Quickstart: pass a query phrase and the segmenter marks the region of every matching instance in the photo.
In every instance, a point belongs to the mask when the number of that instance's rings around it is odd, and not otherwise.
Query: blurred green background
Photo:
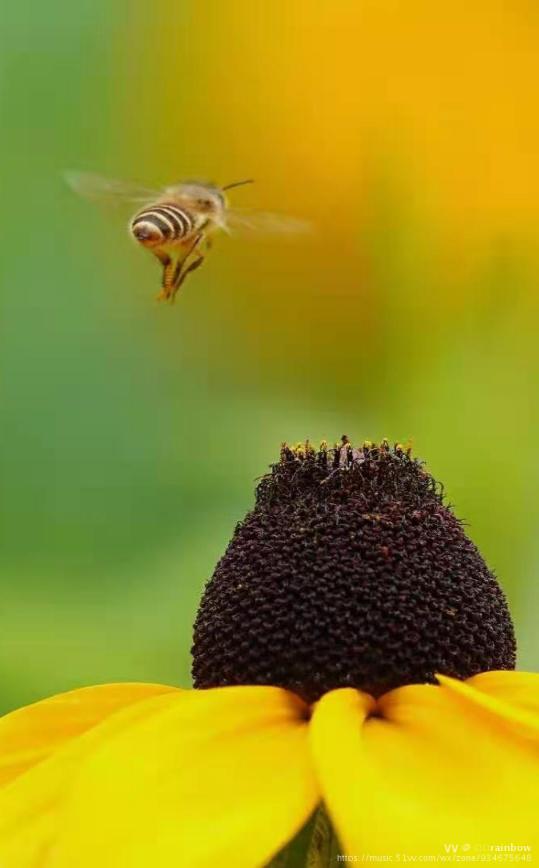
[[[122,0],[51,0],[46,4],[12,3],[3,10],[1,65],[2,142],[2,436],[0,705],[2,710],[77,685],[124,679],[189,683],[191,625],[200,593],[237,522],[252,504],[254,481],[276,457],[280,441],[339,437],[412,439],[416,453],[425,458],[504,586],[517,624],[521,668],[537,668],[538,457],[539,195],[539,11],[533,2],[307,2],[126,2]],[[272,238],[245,242],[224,238],[172,308],[155,304],[160,269],[126,235],[127,212],[102,210],[74,197],[61,181],[64,168],[80,168],[155,185],[197,175],[223,183],[253,175],[258,183],[230,194],[236,204],[291,213],[313,221],[315,234],[294,242]]]

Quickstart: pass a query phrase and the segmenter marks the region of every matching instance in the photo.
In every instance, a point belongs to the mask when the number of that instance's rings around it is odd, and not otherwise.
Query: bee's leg
[[[202,264],[204,257],[197,247],[202,239],[202,235],[197,235],[186,256],[178,264],[174,275],[174,279],[169,296],[170,303],[173,303],[176,294],[183,283],[188,273],[192,272]],[[194,254],[197,257],[188,264],[189,258]]]
[[[156,297],[158,301],[169,299],[175,279],[176,263],[168,254],[161,251],[153,251],[163,266],[162,287],[160,292]]]
[[[179,272],[170,297],[170,302],[173,304],[176,294],[185,280],[188,274],[192,272],[201,266],[205,258],[202,254],[198,254],[197,258],[193,260],[184,268],[180,268]]]

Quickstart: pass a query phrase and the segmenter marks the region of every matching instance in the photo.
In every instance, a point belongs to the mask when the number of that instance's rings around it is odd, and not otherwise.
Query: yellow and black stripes
[[[143,243],[148,242],[161,244],[180,240],[189,236],[195,231],[196,227],[195,219],[188,211],[171,204],[164,204],[149,207],[138,213],[131,222],[131,230],[136,239]]]

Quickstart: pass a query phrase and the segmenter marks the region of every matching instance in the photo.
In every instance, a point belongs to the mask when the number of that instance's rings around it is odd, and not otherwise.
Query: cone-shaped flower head
[[[357,450],[344,437],[342,445],[329,450],[324,443],[317,452],[307,444],[293,449],[283,446],[280,460],[258,484],[255,507],[239,525],[204,594],[195,625],[193,675],[196,688],[232,685],[280,685],[312,701],[334,688],[351,686],[376,696],[400,685],[435,681],[435,672],[463,679],[487,670],[514,669],[515,645],[513,627],[502,590],[460,522],[444,502],[442,490],[420,462],[399,446],[365,444]]]

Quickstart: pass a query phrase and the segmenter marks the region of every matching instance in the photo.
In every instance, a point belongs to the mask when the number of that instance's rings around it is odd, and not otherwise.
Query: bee
[[[85,172],[65,172],[66,181],[75,192],[87,198],[115,201],[127,201],[143,203],[143,207],[134,214],[129,223],[129,232],[134,239],[156,257],[163,267],[162,286],[156,300],[173,303],[177,293],[187,277],[202,265],[212,244],[213,236],[221,230],[229,234],[238,228],[256,232],[295,234],[310,230],[308,225],[304,220],[263,212],[246,213],[230,208],[226,194],[230,189],[253,183],[252,179],[237,181],[222,186],[194,181],[187,181],[171,185],[161,190],[155,190]]]

